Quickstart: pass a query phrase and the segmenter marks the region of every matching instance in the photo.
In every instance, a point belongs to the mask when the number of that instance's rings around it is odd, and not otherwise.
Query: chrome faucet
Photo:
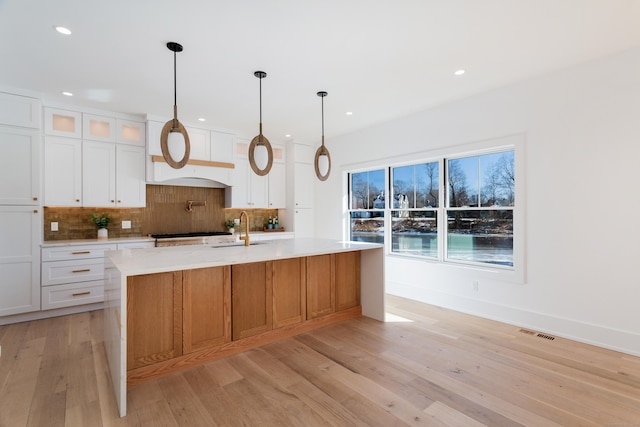
[[[243,237],[239,237],[240,240],[244,240],[244,246],[250,246],[249,231],[249,226],[248,215],[246,211],[242,211],[240,215],[240,223],[242,223],[242,219],[244,215],[245,221],[245,236]]]

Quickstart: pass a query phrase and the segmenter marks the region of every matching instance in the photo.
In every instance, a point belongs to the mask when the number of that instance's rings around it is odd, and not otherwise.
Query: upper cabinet
[[[0,182],[4,183],[0,188],[0,205],[39,205],[41,196],[40,183],[40,154],[41,140],[39,131],[8,126],[0,126]]]
[[[231,163],[233,160],[233,134],[216,131],[184,125],[189,137],[190,145],[190,160],[200,160],[216,162],[224,162]],[[150,120],[147,122],[148,134],[148,154],[152,156],[162,156],[162,152],[160,144],[160,137],[164,122]]]
[[[132,121],[120,119],[116,119],[116,142],[122,144],[137,145],[145,148],[146,142],[145,122]]]
[[[73,138],[82,138],[82,113],[74,111],[44,107],[44,132],[46,135],[61,136]]]
[[[44,158],[45,184],[45,206],[142,207],[146,206],[145,155],[146,132],[144,122],[104,115],[84,113],[61,109],[45,108],[45,154]]]
[[[285,194],[286,189],[285,164],[285,150],[283,146],[272,145],[274,158],[271,170],[266,176],[260,176],[254,173],[249,164],[248,157],[248,150],[251,140],[237,138],[233,146],[235,168],[233,186],[226,191],[226,208],[268,208],[273,209],[284,208],[286,199]]]
[[[83,139],[88,140],[110,142],[116,142],[116,119],[111,117],[99,116],[86,113],[82,115],[83,119],[82,136]]]
[[[0,125],[5,125],[29,128],[39,129],[41,120],[41,105],[40,100],[36,98],[11,94],[0,92]]]
[[[211,161],[233,163],[233,144],[234,136],[233,134],[214,131],[211,131]]]
[[[45,185],[44,192],[44,204],[47,206],[82,206],[82,148],[81,141],[76,139],[46,136],[44,146],[44,181]]]

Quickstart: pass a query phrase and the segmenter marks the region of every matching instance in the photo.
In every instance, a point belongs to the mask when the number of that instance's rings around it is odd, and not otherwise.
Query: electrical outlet
[[[234,219],[234,223],[237,225],[241,224],[240,223],[240,219],[239,218],[235,218],[237,219]]]
[[[58,231],[58,222],[51,222],[51,231]]]
[[[131,221],[129,220],[123,220],[122,223],[122,229],[130,229],[131,227]]]
[[[473,288],[473,290],[477,292],[479,289],[479,283],[478,281],[474,281],[472,282]]]

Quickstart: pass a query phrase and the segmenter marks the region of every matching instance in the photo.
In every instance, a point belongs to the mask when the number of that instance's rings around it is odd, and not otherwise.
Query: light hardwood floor
[[[383,323],[366,318],[354,319],[132,387],[129,392],[127,417],[119,419],[108,375],[102,338],[102,311],[92,312],[0,327],[0,427],[39,426],[333,426],[359,425],[374,426],[420,425],[453,426],[640,426],[640,358],[558,338],[537,336],[519,328],[388,295],[389,322]]]

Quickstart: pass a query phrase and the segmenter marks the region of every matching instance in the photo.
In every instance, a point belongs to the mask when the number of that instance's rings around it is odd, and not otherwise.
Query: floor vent
[[[536,335],[536,332],[530,330],[524,329],[520,329],[519,332],[524,333],[530,335]]]
[[[555,337],[545,334],[539,333],[535,336],[549,340],[555,340]]]

